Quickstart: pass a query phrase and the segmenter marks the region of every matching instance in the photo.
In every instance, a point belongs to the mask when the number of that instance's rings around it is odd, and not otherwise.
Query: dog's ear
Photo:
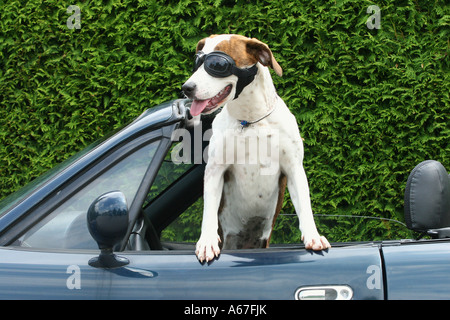
[[[254,38],[247,40],[246,46],[247,52],[251,55],[263,65],[271,67],[275,72],[278,76],[282,77],[282,69],[274,57],[269,47],[264,43]]]
[[[202,50],[205,44],[206,40],[206,38],[205,38],[201,40],[200,40],[197,45],[196,49],[196,53]]]

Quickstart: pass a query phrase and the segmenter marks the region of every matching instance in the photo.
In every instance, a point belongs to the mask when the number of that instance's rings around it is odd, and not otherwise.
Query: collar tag
[[[274,103],[274,107],[268,113],[262,117],[254,121],[241,120],[237,120],[240,122],[241,126],[241,133],[245,127],[246,128],[252,124],[254,124],[264,119],[270,115],[271,115],[274,110],[275,110],[276,104],[277,103]]]

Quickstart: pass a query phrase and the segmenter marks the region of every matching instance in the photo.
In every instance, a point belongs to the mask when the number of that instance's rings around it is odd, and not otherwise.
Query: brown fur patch
[[[240,35],[232,35],[229,40],[225,40],[219,43],[213,50],[224,52],[233,58],[237,67],[242,68],[250,67],[251,66],[258,62],[265,66],[271,67],[275,71],[277,75],[282,76],[282,69],[274,57],[270,49],[267,45],[255,38],[251,39]],[[196,48],[196,52],[201,51],[205,44],[207,37],[199,41]],[[213,38],[219,35],[212,35],[208,38]]]
[[[277,218],[281,211],[284,199],[285,191],[287,183],[287,178],[285,175],[281,174],[279,180],[279,191],[278,200],[272,224],[272,231],[273,231],[274,226]],[[271,238],[272,232],[271,232],[267,241],[266,247],[269,247],[270,240]]]
[[[246,47],[247,52],[251,55],[256,57],[256,58],[262,65],[271,67],[275,71],[278,76],[282,77],[282,69],[274,57],[269,47],[264,43],[255,38],[253,38],[248,40]]]
[[[223,231],[221,226],[220,219],[218,219],[218,234],[221,240],[221,241],[219,244],[219,248],[222,249],[223,247],[224,240],[223,235]],[[222,193],[220,203],[218,211],[218,216],[220,216],[224,206],[225,206],[225,197],[223,193],[222,191]],[[231,174],[227,170],[224,174],[224,183],[225,183],[231,179]]]
[[[219,43],[215,48],[215,50],[224,52],[233,58],[235,62],[237,67],[242,68],[251,66],[255,64],[258,60],[252,55],[247,52],[246,45],[249,39],[243,36],[237,35],[232,35],[230,40],[226,40]]]
[[[203,48],[205,44],[206,40],[206,38],[203,38],[205,39],[200,40],[197,45],[196,50],[196,52],[201,51]]]

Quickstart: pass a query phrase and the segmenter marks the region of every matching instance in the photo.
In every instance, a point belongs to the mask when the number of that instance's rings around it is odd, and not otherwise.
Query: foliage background
[[[305,167],[309,179],[314,212],[318,214],[350,214],[402,219],[404,189],[409,172],[421,161],[434,158],[450,169],[449,31],[450,27],[450,9],[445,0],[358,1],[340,0],[296,1],[289,0],[269,1],[188,0],[176,1],[113,0],[109,1],[89,0],[79,1],[0,0],[0,199],[14,191],[109,131],[126,123],[148,108],[179,96],[180,87],[190,74],[195,45],[202,38],[215,33],[237,33],[256,38],[268,43],[284,71],[284,77],[273,76],[278,91],[297,118],[305,146]],[[81,29],[69,29],[66,24],[68,18],[67,7],[75,4],[81,8]],[[367,29],[366,22],[370,15],[366,11],[371,4],[381,8],[381,29]],[[377,237],[385,237],[378,220],[371,220],[358,229]],[[298,228],[281,220],[277,227],[280,236],[291,234]],[[283,212],[294,213],[287,195]],[[342,234],[352,228],[342,228]]]

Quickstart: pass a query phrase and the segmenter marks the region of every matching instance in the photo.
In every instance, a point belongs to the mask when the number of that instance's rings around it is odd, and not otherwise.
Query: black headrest
[[[420,163],[413,169],[408,178],[405,190],[405,205],[404,210],[405,220],[408,228],[415,231],[426,232],[432,229],[438,229],[450,227],[450,177],[446,170],[440,162],[432,160],[428,160]]]

